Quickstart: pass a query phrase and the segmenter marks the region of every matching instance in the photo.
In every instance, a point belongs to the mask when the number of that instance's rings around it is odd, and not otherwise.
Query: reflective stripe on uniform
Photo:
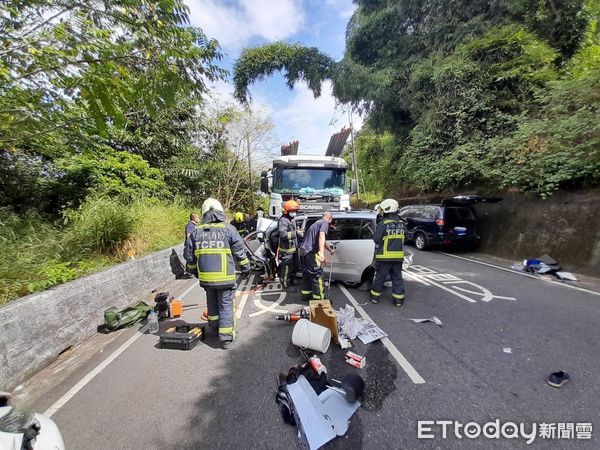
[[[244,265],[249,265],[250,263],[248,259],[249,258],[245,258],[238,263],[243,266]]]
[[[197,228],[207,228],[211,227],[216,228],[225,228],[225,223],[219,222],[214,222],[216,223],[212,223],[202,224],[198,225]]]
[[[199,275],[198,277],[200,281],[209,282],[216,282],[235,281],[236,275],[227,273],[228,265],[228,261],[227,259],[232,253],[230,248],[199,248],[195,250],[195,254],[198,259],[203,255],[221,255],[221,270],[209,271],[199,271]]]
[[[370,293],[372,296],[379,296],[383,293],[379,292],[378,292],[371,290]]]
[[[306,295],[312,294],[312,290],[301,290],[301,294]]]
[[[402,294],[396,294],[392,293],[392,297],[398,299],[403,299],[405,298],[405,294],[404,293]]]
[[[281,253],[287,253],[289,254],[297,252],[295,247],[289,248],[281,248],[280,246],[279,251]]]
[[[404,253],[403,249],[401,250],[388,250],[388,244],[393,240],[400,240],[403,248],[404,233],[399,235],[395,235],[385,236],[383,240],[382,248],[383,252],[381,254],[377,254],[375,258],[378,259],[404,259]]]
[[[232,327],[219,327],[219,334],[233,334],[234,330],[234,329],[233,325]]]
[[[212,315],[207,316],[208,321],[218,321],[219,317],[218,315]]]

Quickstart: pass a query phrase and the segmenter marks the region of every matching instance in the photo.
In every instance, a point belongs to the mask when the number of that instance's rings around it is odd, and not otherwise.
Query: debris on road
[[[342,436],[347,432],[350,419],[359,406],[364,390],[365,384],[363,379],[357,375],[347,375],[341,382],[333,379],[328,379],[326,368],[319,362],[319,370],[315,371],[313,365],[309,363],[299,366],[292,367],[287,374],[281,372],[278,377],[278,386],[276,401],[285,423],[298,427],[298,436],[301,446],[316,449],[338,436]]]
[[[338,324],[335,310],[333,309],[329,300],[312,300],[309,302],[310,314],[310,318],[311,322],[318,324],[327,328],[330,330],[332,339],[335,343],[339,343],[338,336]]]
[[[561,280],[574,281],[579,281],[571,272],[561,271],[561,267],[558,262],[545,253],[544,255],[531,259],[526,259],[521,262],[514,263],[511,267],[512,269],[531,273],[538,275],[541,279],[548,280],[553,280],[557,278]]]
[[[357,354],[350,351],[349,351],[345,353],[345,362],[348,364],[360,369],[364,368],[366,364],[366,357]]]
[[[294,327],[292,334],[292,343],[301,348],[308,348],[323,353],[327,351],[329,347],[331,339],[331,331],[327,328],[312,322],[306,319],[299,319]]]
[[[373,323],[365,320],[362,320],[363,326],[361,332],[358,337],[365,345],[370,343],[388,336],[386,333]]]
[[[562,280],[574,281],[578,281],[578,280],[572,273],[563,271],[557,271],[556,274],[557,277]]]
[[[568,373],[564,371],[559,371],[551,374],[548,379],[547,382],[550,386],[557,388],[559,388],[571,379]]]
[[[351,306],[347,305],[343,308],[340,308],[337,317],[340,333],[350,339],[356,339],[360,333],[362,329],[362,324],[361,320],[355,317],[355,309]]]
[[[408,319],[416,323],[431,322],[432,322],[439,326],[440,327],[444,326],[443,325],[442,321],[436,316],[431,316],[430,318],[422,319],[414,319],[412,318]]]
[[[512,349],[508,347],[504,348],[503,347],[503,352],[506,353],[510,354],[512,353]]]

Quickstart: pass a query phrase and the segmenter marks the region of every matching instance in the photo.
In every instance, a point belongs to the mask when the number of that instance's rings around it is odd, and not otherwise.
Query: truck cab
[[[350,194],[356,191],[355,183],[346,179],[347,165],[343,158],[330,156],[296,155],[280,156],[273,161],[272,169],[261,173],[261,191],[270,195],[270,201],[268,214],[272,217],[279,217],[282,212],[282,206],[287,200],[294,199],[299,200],[301,213],[320,212],[331,210],[344,211],[350,210]]]

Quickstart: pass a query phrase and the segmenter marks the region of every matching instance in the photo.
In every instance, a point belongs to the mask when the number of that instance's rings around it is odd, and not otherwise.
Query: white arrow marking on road
[[[388,337],[381,339],[383,344],[405,372],[415,384],[422,384],[426,382],[391,341]],[[339,285],[339,287],[348,299],[363,318],[372,322],[375,323],[350,293],[343,285]]]
[[[277,309],[276,307],[280,305],[282,301],[286,298],[286,292],[279,292],[279,297],[272,305],[267,307],[261,303],[262,294],[256,299],[254,301],[255,306],[261,310],[254,313],[249,314],[249,317],[255,317],[267,313],[267,312],[284,314],[289,312],[286,310]],[[273,294],[272,292],[268,294]]]
[[[453,290],[446,287],[433,281],[429,280],[428,279],[428,283],[435,286],[447,291],[467,301],[472,303],[476,303],[476,300],[474,300]],[[408,271],[404,271],[404,274],[417,281],[423,281],[421,276],[410,272],[410,270],[406,270]]]

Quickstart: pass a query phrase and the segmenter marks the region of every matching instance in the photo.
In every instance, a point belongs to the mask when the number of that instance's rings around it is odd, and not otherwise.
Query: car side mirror
[[[358,192],[358,185],[356,180],[352,180],[351,183],[351,195],[357,194]]]
[[[261,184],[260,188],[262,193],[268,194],[269,192],[269,187],[268,178],[265,176],[261,178]]]

